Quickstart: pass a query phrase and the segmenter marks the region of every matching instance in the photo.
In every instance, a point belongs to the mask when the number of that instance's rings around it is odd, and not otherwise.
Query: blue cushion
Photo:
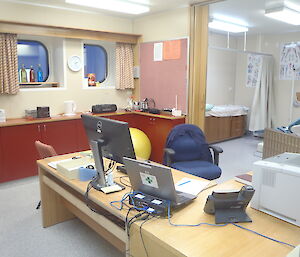
[[[212,180],[220,177],[221,175],[221,169],[216,165],[206,161],[202,161],[196,160],[198,161],[185,161],[172,163],[171,167],[175,169],[180,170],[193,175],[204,178],[210,180]]]

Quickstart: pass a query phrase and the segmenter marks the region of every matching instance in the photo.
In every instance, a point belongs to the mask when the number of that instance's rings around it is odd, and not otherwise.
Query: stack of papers
[[[179,181],[179,182],[175,184],[175,187],[176,191],[180,191],[181,192],[190,194],[195,195],[197,195],[203,190],[210,184],[210,181],[204,181],[193,179],[188,178],[184,178]]]
[[[57,164],[65,162],[72,160],[72,158],[70,158],[66,159],[57,161],[55,161],[48,163],[48,166],[53,167],[51,168],[57,169]]]

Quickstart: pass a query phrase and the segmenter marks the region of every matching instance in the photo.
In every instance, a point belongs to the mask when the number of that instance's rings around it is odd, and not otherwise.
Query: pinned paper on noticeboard
[[[180,59],[181,55],[181,40],[173,40],[169,41],[165,41],[163,44],[163,59],[165,60]]]
[[[154,47],[153,52],[154,50],[153,56],[153,60],[156,61],[162,61],[163,59],[163,43],[161,42],[157,43],[154,43]]]

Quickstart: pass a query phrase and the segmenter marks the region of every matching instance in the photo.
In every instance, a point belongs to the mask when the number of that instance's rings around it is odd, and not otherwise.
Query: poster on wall
[[[280,69],[279,78],[281,80],[291,80],[295,79],[296,80],[300,80],[300,42],[296,42],[298,43],[290,43],[282,45],[280,53],[280,64],[279,71]]]
[[[248,54],[247,59],[247,70],[246,87],[256,87],[256,85],[260,83],[260,77],[262,66],[262,55]]]

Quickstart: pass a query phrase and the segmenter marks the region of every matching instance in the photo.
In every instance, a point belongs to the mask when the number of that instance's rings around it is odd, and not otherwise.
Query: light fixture
[[[265,10],[265,14],[266,16],[280,21],[294,25],[300,25],[300,12],[297,11],[286,7],[284,6],[281,7],[270,9]]]
[[[245,26],[240,25],[227,22],[214,19],[213,18],[211,22],[209,22],[209,28],[210,28],[223,31],[231,32],[235,33],[246,32],[248,31],[248,28]]]
[[[149,12],[149,7],[143,5],[117,0],[66,0],[66,3],[74,4],[96,8],[113,11],[131,14],[139,14],[147,12]]]

